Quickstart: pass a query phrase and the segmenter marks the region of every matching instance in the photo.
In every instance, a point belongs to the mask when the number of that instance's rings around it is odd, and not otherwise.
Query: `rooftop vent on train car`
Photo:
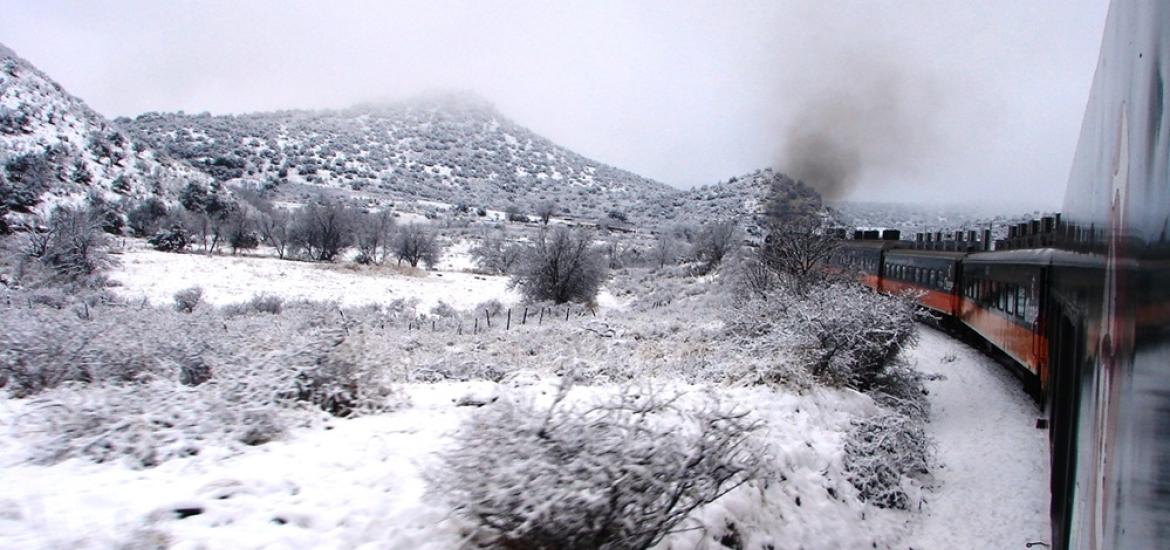
[[[862,240],[864,235],[862,230],[854,230],[853,235],[853,239],[856,240]]]
[[[867,240],[876,240],[880,239],[880,232],[877,230],[865,230],[863,236],[863,238]]]
[[[896,241],[900,240],[901,235],[900,230],[892,229],[887,229],[882,232],[881,239],[887,241]]]

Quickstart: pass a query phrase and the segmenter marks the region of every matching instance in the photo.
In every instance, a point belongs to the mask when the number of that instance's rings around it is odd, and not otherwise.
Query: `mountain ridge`
[[[172,198],[178,193],[180,186],[189,182],[209,183],[210,179],[185,164],[156,156],[152,149],[136,141],[40,70],[0,43],[0,210],[0,215],[18,223],[38,214],[43,214],[57,204],[79,203],[92,194],[105,201],[152,196]]]

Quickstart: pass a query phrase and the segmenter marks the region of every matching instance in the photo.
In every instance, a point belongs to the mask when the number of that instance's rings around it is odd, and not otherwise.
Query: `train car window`
[[[1014,288],[1015,285],[1006,285],[1006,291],[1004,295],[1005,296],[1006,306],[1005,310],[1009,316],[1014,315],[1016,311],[1016,294]]]
[[[1017,286],[1016,298],[1017,302],[1017,306],[1016,313],[1017,317],[1024,318],[1026,309],[1027,295],[1023,286]]]

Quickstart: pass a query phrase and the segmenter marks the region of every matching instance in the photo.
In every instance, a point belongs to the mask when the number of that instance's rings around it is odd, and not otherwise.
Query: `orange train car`
[[[956,292],[961,262],[966,254],[961,252],[894,249],[886,252],[883,262],[883,276],[878,290],[889,293],[914,292],[919,294],[918,302],[924,307],[942,315],[953,317],[959,314],[959,300]]]

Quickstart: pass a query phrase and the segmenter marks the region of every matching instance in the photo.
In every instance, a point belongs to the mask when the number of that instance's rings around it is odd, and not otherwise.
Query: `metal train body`
[[[1044,406],[1050,437],[1052,548],[1093,550],[1168,547],[1170,539],[1170,122],[1166,76],[1170,74],[1170,2],[1136,0],[1112,3],[1059,224],[1022,227],[993,251],[921,250],[917,243],[847,241],[840,260],[869,258],[852,264],[869,286],[888,292],[912,289],[923,292],[922,304],[966,327],[1008,358]],[[962,248],[936,242],[930,248]]]

